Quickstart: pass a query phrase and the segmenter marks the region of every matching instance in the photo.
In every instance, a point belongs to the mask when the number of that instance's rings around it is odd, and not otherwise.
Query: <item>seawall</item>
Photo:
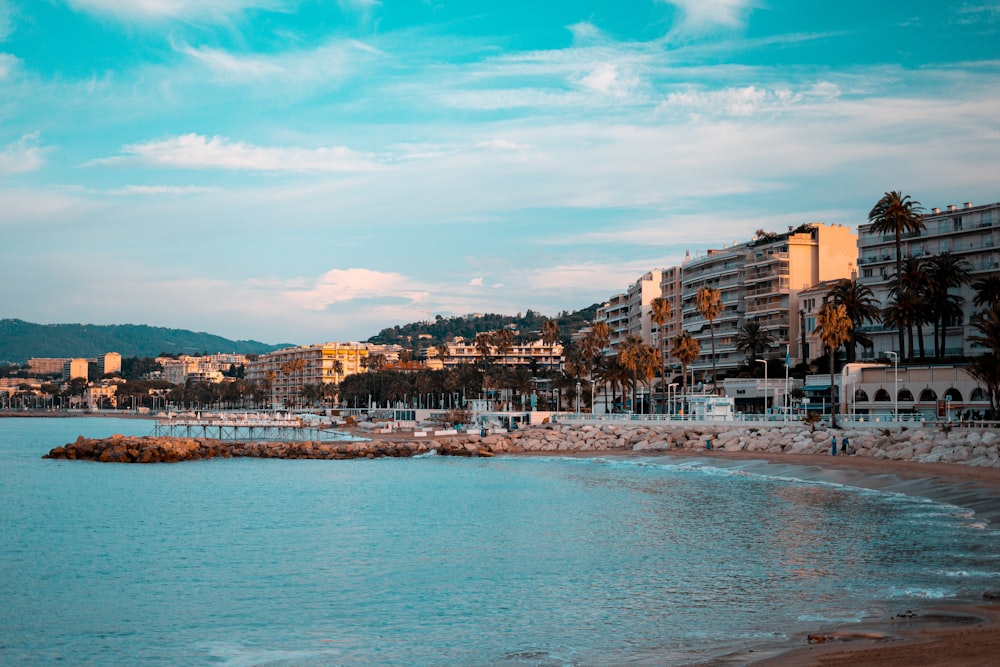
[[[706,450],[709,442],[714,450],[756,452],[772,454],[829,454],[836,436],[839,450],[844,438],[848,438],[852,455],[888,460],[962,464],[977,467],[1000,467],[1000,434],[996,430],[963,428],[946,431],[930,429],[814,429],[801,424],[774,426],[731,425],[643,425],[601,424],[571,425],[550,424],[501,434],[466,433],[429,439],[410,437],[402,433],[360,441],[334,442],[236,442],[197,438],[116,435],[102,439],[79,438],[74,442],[51,450],[44,458],[146,463],[237,457],[300,459],[341,459],[415,456],[434,450],[443,455],[474,456],[529,452],[560,453],[689,450]]]

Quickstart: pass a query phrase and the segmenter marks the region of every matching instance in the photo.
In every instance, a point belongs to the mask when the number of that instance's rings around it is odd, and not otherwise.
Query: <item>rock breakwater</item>
[[[407,457],[434,451],[445,456],[489,456],[506,453],[621,452],[651,452],[671,450],[706,450],[709,443],[715,450],[804,454],[829,454],[835,437],[839,448],[847,437],[852,455],[889,460],[956,463],[979,467],[1000,467],[1000,434],[996,430],[961,428],[946,432],[933,429],[814,429],[798,424],[765,427],[749,425],[645,425],[601,424],[569,425],[550,424],[503,434],[459,434],[436,439],[395,437],[358,441],[330,442],[237,442],[191,438],[116,435],[102,439],[79,438],[73,443],[52,449],[44,458],[144,463],[239,457],[298,459],[336,459]]]

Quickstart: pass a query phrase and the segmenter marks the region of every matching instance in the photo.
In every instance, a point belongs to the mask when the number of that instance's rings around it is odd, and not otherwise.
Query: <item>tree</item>
[[[926,262],[926,271],[928,278],[929,311],[933,319],[934,327],[934,354],[936,359],[946,354],[947,324],[962,317],[963,296],[950,293],[951,289],[959,287],[970,280],[969,265],[964,259],[955,255],[948,250],[933,257]]]
[[[547,345],[553,345],[557,343],[561,340],[561,330],[557,321],[553,319],[548,319],[542,325],[541,330],[543,342]]]
[[[632,381],[632,410],[634,413],[636,406],[636,389],[638,372],[642,363],[642,351],[643,341],[637,336],[629,333],[619,346],[617,355],[619,363],[622,367],[628,370],[631,375]]]
[[[486,332],[481,332],[476,335],[474,342],[474,346],[479,354],[483,369],[488,368],[492,363],[492,336]]]
[[[817,334],[824,345],[829,351],[830,371],[831,417],[831,427],[836,428],[837,401],[834,381],[836,352],[839,347],[850,340],[853,324],[847,314],[845,306],[827,302],[821,309],[817,318]]]
[[[687,385],[687,367],[699,357],[701,353],[700,346],[697,341],[689,332],[685,331],[674,338],[670,354],[679,360],[682,365],[682,390],[686,395]]]
[[[970,341],[986,347],[988,352],[975,358],[967,370],[974,377],[985,385],[990,395],[991,407],[995,415],[997,408],[997,398],[1000,391],[1000,305],[995,305],[990,309],[977,314],[972,318],[972,327],[977,333],[969,337]]]
[[[514,347],[515,337],[514,333],[508,328],[505,327],[498,330],[492,334],[492,342],[503,362],[506,366],[507,357]]]
[[[737,350],[744,352],[747,356],[747,362],[751,363],[757,356],[765,354],[774,347],[775,341],[773,335],[761,327],[758,321],[750,321],[743,324],[738,331],[735,340]]]
[[[713,394],[715,389],[717,381],[715,338],[714,320],[722,313],[723,309],[720,290],[708,287],[702,287],[697,290],[695,298],[696,307],[699,313],[703,317],[709,322],[712,352],[712,378]]]
[[[1000,274],[994,273],[978,279],[970,284],[976,293],[974,300],[974,305],[979,308],[993,309],[1000,304]]]
[[[880,318],[880,311],[878,303],[871,289],[856,278],[844,278],[836,283],[828,293],[828,299],[838,305],[844,305],[848,316],[853,324],[850,340],[847,347],[847,362],[853,362],[856,358],[856,347],[863,334],[858,334],[858,328],[863,327],[866,322],[878,322]]]
[[[883,321],[899,327],[907,333],[905,338],[909,346],[909,353],[905,346],[898,351],[900,358],[914,358],[914,329],[916,329],[916,338],[920,357],[925,358],[923,325],[932,320],[930,298],[928,287],[929,279],[924,262],[913,256],[907,256],[902,263],[902,273],[898,280],[893,282],[889,290],[889,295],[892,300],[883,313]]]
[[[659,370],[661,374],[661,393],[666,391],[666,370],[665,366],[667,354],[666,351],[666,338],[664,328],[672,315],[672,303],[667,299],[663,297],[656,297],[651,301],[650,319],[657,325],[659,348],[662,364]],[[665,402],[661,395],[661,403]]]
[[[868,220],[871,225],[870,231],[875,234],[893,234],[895,238],[896,262],[896,277],[897,295],[902,293],[899,283],[902,272],[902,251],[901,242],[903,233],[916,233],[926,228],[923,219],[923,210],[920,202],[912,200],[908,195],[904,195],[899,191],[885,192],[883,196],[869,212]],[[904,348],[904,335],[903,330],[899,328],[898,335],[899,348],[901,352]]]

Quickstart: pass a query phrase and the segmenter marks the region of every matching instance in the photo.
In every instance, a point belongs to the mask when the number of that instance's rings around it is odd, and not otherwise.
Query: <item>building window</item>
[[[871,278],[873,275],[873,270],[870,268],[864,268],[862,272],[864,278]]]
[[[962,230],[962,217],[958,216],[953,219],[953,230],[958,231]]]

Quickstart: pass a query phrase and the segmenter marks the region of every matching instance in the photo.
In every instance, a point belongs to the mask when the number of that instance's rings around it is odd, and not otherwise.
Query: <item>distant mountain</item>
[[[23,363],[34,357],[77,357],[92,358],[107,352],[118,352],[124,357],[154,357],[162,353],[179,354],[224,353],[260,354],[291,346],[286,344],[272,345],[250,340],[235,341],[211,334],[143,325],[35,324],[16,319],[1,319],[0,324],[0,363]]]
[[[529,310],[524,315],[475,314],[451,317],[437,316],[434,321],[412,323],[384,329],[378,334],[368,339],[369,343],[386,344],[395,344],[411,349],[420,354],[427,349],[459,336],[467,340],[475,338],[477,333],[492,331],[509,326],[517,330],[523,338],[540,338],[542,324],[552,318],[559,324],[563,338],[568,339],[574,333],[591,324],[595,317],[599,304],[594,304],[573,312],[564,311],[556,317],[551,318]]]

